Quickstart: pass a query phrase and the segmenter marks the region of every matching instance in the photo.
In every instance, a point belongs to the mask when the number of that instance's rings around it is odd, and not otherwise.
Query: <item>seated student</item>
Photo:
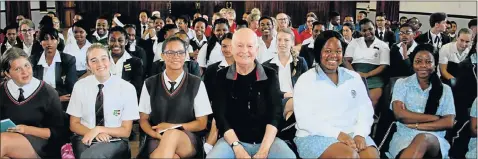
[[[430,44],[419,44],[410,57],[413,61],[413,68],[416,73],[404,79],[398,79],[395,84],[393,89],[392,100],[390,107],[394,113],[397,120],[397,129],[392,138],[387,156],[391,158],[448,158],[448,152],[450,145],[445,139],[446,130],[453,127],[455,115],[455,111],[452,92],[450,86],[442,84],[438,76],[435,72],[435,63],[433,55],[434,47]]]
[[[439,54],[439,59],[441,78],[444,83],[449,85],[453,88],[456,84],[456,80],[455,76],[461,75],[459,65],[468,55],[470,51],[470,47],[472,43],[472,39],[473,33],[471,29],[463,28],[459,30],[456,41],[446,44],[440,49]]]
[[[109,45],[108,44],[108,36],[109,34],[108,29],[109,31],[108,18],[105,16],[101,16],[97,18],[95,26],[96,26],[95,32],[91,35],[94,35],[90,37],[92,39],[88,41],[90,41],[93,43],[100,43],[105,46]]]
[[[193,60],[190,59],[189,53],[193,52],[192,51],[192,47],[189,44],[188,42],[189,40],[186,33],[181,31],[181,32],[176,33],[174,36],[179,38],[185,42],[189,47],[187,47],[187,51],[188,50],[186,55],[184,64],[183,69],[187,72],[196,76],[200,76],[200,68],[197,62]],[[162,58],[158,61],[153,62],[152,67],[150,70],[149,76],[152,76],[162,72],[166,69],[165,62],[163,59],[164,58]],[[162,48],[163,48],[163,46],[159,47]]]
[[[143,65],[141,59],[138,58],[131,55],[127,52],[125,47],[127,42],[125,30],[121,27],[117,26],[110,29],[109,39],[108,41],[110,60],[111,62],[110,73],[117,76],[130,83],[135,87],[136,92],[138,99],[140,96],[140,89],[142,88],[144,71],[143,70]]]
[[[204,85],[200,78],[184,71],[182,67],[186,57],[186,49],[187,43],[178,37],[173,37],[166,39],[163,43],[163,59],[165,60],[166,68],[164,72],[152,76],[145,80],[142,90],[140,101],[140,125],[143,131],[148,134],[145,145],[150,158],[182,158],[193,157],[197,153],[203,150],[199,147],[202,142],[197,133],[205,129],[207,122],[207,115],[211,114],[212,112],[207,93]],[[180,125],[180,128],[174,129],[168,129],[178,125]]]
[[[262,35],[259,39],[259,53],[257,57],[257,60],[261,63],[262,63],[273,58],[277,53],[277,42],[276,33],[275,29],[277,24],[275,24],[272,18],[267,16],[262,16],[259,21],[260,26],[259,30],[260,30]]]
[[[67,112],[70,116],[70,130],[75,134],[71,140],[75,158],[130,158],[128,139],[131,132],[133,120],[139,119],[138,104],[134,86],[121,78],[110,73],[110,66],[111,64],[107,49],[101,44],[94,44],[87,50],[87,64],[88,68],[93,74],[78,81],[74,88]]]
[[[253,30],[246,28],[235,31],[232,41],[232,54],[236,63],[223,69],[217,71],[215,96],[212,102],[214,112],[214,116],[219,132],[223,138],[219,139],[214,147],[207,156],[207,158],[251,158],[252,155],[256,158],[296,158],[295,154],[287,145],[284,141],[276,137],[278,130],[277,128],[282,118],[283,109],[280,96],[278,79],[274,70],[268,67],[263,67],[256,59],[258,52],[258,40],[257,36]]]
[[[468,147],[468,151],[466,154],[466,158],[477,158],[477,100],[476,97],[471,107],[470,120],[470,125],[472,136],[472,137],[469,142]]]
[[[33,65],[32,67],[33,71],[33,76],[38,79],[44,81],[51,86],[56,89],[60,97],[60,101],[65,102],[69,101],[74,85],[78,79],[76,69],[76,60],[74,56],[61,52],[57,48],[59,38],[57,30],[53,28],[46,27],[41,30],[40,34],[41,44],[44,48],[42,53],[38,54],[33,54],[30,58]],[[64,103],[64,107],[63,110],[66,110],[67,103]]]
[[[313,52],[314,46],[314,42],[317,36],[322,32],[325,30],[324,24],[320,22],[317,21],[312,24],[312,37],[309,38],[304,40],[300,51],[299,56],[304,58],[307,64],[308,68],[316,67],[315,66],[315,53]]]
[[[232,47],[231,45],[233,34],[234,33],[226,33],[219,42],[221,45],[221,52],[225,58],[221,61],[215,63],[208,66],[204,74],[204,81],[209,97],[210,101],[213,101],[213,95],[215,90],[216,80],[216,74],[219,70],[227,67],[233,64],[234,62],[234,58],[231,52]]]
[[[221,52],[221,46],[218,41],[227,33],[230,32],[229,28],[229,24],[227,20],[223,18],[221,18],[214,21],[213,30],[214,35],[210,37],[210,38],[207,43],[200,50],[197,58],[197,62],[198,62],[200,67],[205,69],[206,68],[210,65],[217,62],[222,61],[224,58]]]
[[[285,120],[281,121],[280,131],[278,137],[286,141],[293,150],[296,149],[294,144],[292,144],[296,133],[296,130],[294,126],[296,122],[295,116],[293,114],[293,96],[294,86],[300,76],[308,70],[307,64],[304,58],[298,56],[294,49],[293,51],[294,41],[294,34],[292,30],[288,28],[279,29],[277,36],[277,55],[270,60],[263,63],[263,65],[272,68],[277,72],[281,94],[282,102],[284,109],[283,115]]]
[[[158,40],[154,42],[153,47],[154,54],[154,58],[152,62],[155,62],[159,60],[163,60],[161,59],[162,49],[162,43],[165,39],[170,37],[174,35],[179,32],[179,30],[176,25],[171,25],[173,24],[168,25],[168,24],[162,28],[158,34]]]
[[[248,28],[249,26],[248,27],[248,22],[244,20],[240,19],[241,20],[237,20],[236,23],[237,29],[236,27],[237,30],[243,28]]]
[[[22,50],[18,48],[11,48],[4,53],[1,58],[1,72],[5,73],[9,79],[1,84],[0,93],[0,120],[9,119],[17,126],[8,129],[8,132],[2,132],[0,135],[1,148],[0,153],[0,158],[60,158],[60,148],[64,143],[62,139],[65,133],[64,120],[64,113],[62,110],[60,100],[57,93],[54,88],[42,81],[32,77],[32,65],[28,59],[28,55]]]
[[[87,40],[87,36],[89,36],[89,30],[90,30],[86,21],[84,20],[80,20],[73,24],[73,30],[76,43],[71,43],[66,45],[64,51],[64,52],[73,56],[76,58],[76,67],[77,75],[79,78],[88,76],[87,75],[86,58],[86,53],[87,49],[91,46],[91,43]]]
[[[374,142],[369,136],[373,122],[373,117],[374,111],[370,100],[367,94],[367,90],[359,74],[339,66],[342,62],[343,48],[346,44],[338,32],[329,30],[320,34],[315,41],[315,49],[317,66],[303,74],[296,83],[294,91],[294,111],[297,122],[297,132],[294,141],[296,143],[300,157],[307,158],[378,158],[378,151]]]
[[[417,44],[414,40],[415,33],[414,32],[411,26],[407,23],[400,25],[399,39],[399,43],[392,45],[390,52],[390,65],[386,73],[388,76],[386,77],[398,77],[409,76],[413,74],[414,74],[413,68],[412,65],[412,61],[409,57],[410,53],[414,50],[417,45]]]
[[[208,25],[206,20],[204,18],[198,17],[200,18],[196,18],[193,22],[193,24],[195,32],[195,36],[189,42],[190,46],[191,45],[194,52],[193,56],[192,54],[191,57],[192,59],[196,59],[198,55],[199,51],[208,41],[206,35],[204,34],[205,30],[205,27],[206,29]]]
[[[35,24],[29,19],[23,19],[19,24],[19,26],[20,36],[21,34],[23,38],[23,42],[19,43],[17,43],[16,47],[23,49],[25,52],[26,53],[30,56],[33,54],[31,53],[41,53],[41,51],[40,51],[42,48],[40,42],[34,37],[35,31]]]
[[[144,48],[143,48],[138,45],[138,41],[136,35],[136,29],[135,25],[131,24],[128,24],[123,27],[127,34],[127,44],[125,47],[126,51],[132,55],[142,60],[144,70],[146,71],[143,72],[147,72],[146,70],[148,69],[147,66],[148,61],[149,61],[146,55]]]
[[[359,32],[355,30],[355,28],[354,24],[350,23],[344,23],[342,26],[341,32],[344,38],[344,40],[348,45],[353,39],[357,38],[360,38],[360,34]]]
[[[379,39],[374,35],[375,33],[374,23],[370,19],[365,18],[359,22],[361,29],[361,33],[363,37],[355,39],[348,45],[344,55],[345,59],[344,64],[348,69],[355,71],[361,75],[359,76],[366,78],[372,103],[375,108],[381,96],[382,92],[382,88],[384,84],[384,80],[382,78],[382,74],[390,62],[390,50],[387,44]]]

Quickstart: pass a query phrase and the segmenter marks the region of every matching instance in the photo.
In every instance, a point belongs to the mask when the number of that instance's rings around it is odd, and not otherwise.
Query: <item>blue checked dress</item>
[[[397,80],[393,90],[392,103],[397,100],[402,101],[405,105],[406,109],[412,112],[419,113],[424,113],[427,101],[432,85],[430,85],[427,89],[423,90],[420,88],[416,74],[414,74],[406,78]],[[424,131],[408,128],[404,123],[397,122],[397,132],[394,134],[390,143],[389,150],[386,154],[389,158],[397,158],[399,153],[410,145],[415,136],[421,133],[428,133],[433,135],[437,137],[440,145],[441,154],[443,158],[448,158],[448,152],[450,148],[450,145],[445,138],[446,131]],[[455,115],[455,109],[453,97],[451,89],[448,85],[443,85],[443,93],[441,99],[440,97],[439,106],[437,110],[436,115],[442,116],[449,115]],[[391,103],[389,108],[393,110]]]

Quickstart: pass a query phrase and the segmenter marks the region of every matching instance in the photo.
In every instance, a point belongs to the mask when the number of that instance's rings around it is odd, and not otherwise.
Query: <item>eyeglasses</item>
[[[399,34],[402,35],[410,35],[414,32],[408,31],[404,32],[400,31]]]
[[[31,28],[30,29],[26,29],[20,30],[22,33],[33,32],[35,30]]]
[[[280,21],[287,21],[289,19],[285,18],[281,18],[276,20]]]
[[[171,58],[176,56],[181,57],[185,56],[185,53],[187,52],[180,50],[181,51],[177,51],[167,50],[169,51],[164,51],[163,54],[167,57]]]
[[[383,19],[378,19],[375,21],[386,21]]]

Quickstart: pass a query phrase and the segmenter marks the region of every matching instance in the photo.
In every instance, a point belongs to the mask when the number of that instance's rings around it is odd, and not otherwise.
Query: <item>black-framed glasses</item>
[[[169,51],[164,51],[163,54],[168,57],[174,57],[176,56],[181,57],[185,56],[186,52],[182,50],[178,51],[177,51],[167,50]]]
[[[20,30],[22,33],[32,32],[35,30],[32,28],[28,29],[24,29]]]

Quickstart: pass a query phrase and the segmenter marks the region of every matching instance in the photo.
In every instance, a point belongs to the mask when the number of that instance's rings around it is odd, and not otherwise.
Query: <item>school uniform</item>
[[[212,111],[204,84],[199,77],[190,74],[183,71],[175,81],[168,78],[165,72],[152,76],[145,80],[142,90],[139,107],[140,112],[147,114],[149,114],[149,121],[151,125],[157,125],[164,122],[168,123],[177,124],[187,123],[196,120],[196,118],[206,116],[213,113]],[[149,136],[146,137],[143,145],[148,145],[140,147],[140,152],[147,151],[149,155],[155,150],[161,141],[155,138]],[[186,133],[195,148],[196,152],[202,151],[201,144],[202,146],[202,141],[198,132],[192,132],[185,130],[180,130]]]
[[[430,84],[430,86],[424,90],[420,86],[418,82],[417,76],[418,75],[414,74],[406,78],[396,80],[393,90],[392,99],[391,101],[399,101],[403,102],[407,110],[417,113],[424,113],[429,95],[429,93],[433,85]],[[389,151],[385,154],[390,158],[396,158],[398,154],[410,145],[415,137],[417,135],[421,133],[427,133],[435,136],[438,140],[440,147],[441,158],[448,158],[448,150],[450,149],[450,145],[445,138],[446,130],[436,131],[423,131],[409,128],[404,124],[400,122],[396,122],[397,130],[394,134],[390,143]],[[453,97],[451,88],[447,85],[443,85],[443,92],[440,98],[438,106],[436,113],[437,116],[455,115],[455,106],[453,102]],[[393,112],[393,104],[391,103],[390,108]]]
[[[76,61],[76,66],[77,76],[80,77],[85,73],[86,73],[87,67],[87,56],[86,58],[88,48],[93,44],[88,41],[87,39],[83,47],[81,48],[80,49],[77,43],[74,43],[67,45],[63,51],[63,52],[71,55],[75,57]]]
[[[366,45],[364,37],[362,37],[353,40],[347,47],[344,57],[349,57],[353,58],[352,63],[353,68],[357,72],[362,72],[366,73],[371,71],[375,69],[381,65],[390,65],[390,50],[387,44],[376,37],[372,44],[369,47]],[[367,77],[368,88],[370,89],[379,88],[383,87],[384,83],[382,76],[383,72],[379,74],[372,77]]]
[[[206,36],[204,35],[203,34],[203,38],[199,40],[199,38],[198,40],[196,36],[195,35],[193,39],[191,39],[189,43],[192,48],[193,51],[199,50],[206,44],[207,44],[208,41]]]
[[[477,158],[477,137],[472,137],[469,142],[468,147],[468,151],[465,156],[467,158]],[[478,117],[477,112],[477,100],[476,97],[473,103],[471,108],[470,117],[475,118],[477,118]],[[471,124],[470,125],[471,127]]]
[[[402,44],[402,42],[395,44],[391,47],[390,54],[390,65],[387,69],[385,73],[387,74],[387,78],[395,77],[399,77],[406,76],[407,77],[413,74],[414,74],[413,65],[413,59],[408,58],[404,59]],[[417,44],[414,40],[412,44],[407,50],[407,55],[408,57],[412,51],[413,53],[413,51],[418,44]]]
[[[228,67],[229,65],[225,59],[224,60],[214,63],[207,67],[205,72],[203,81],[204,81],[209,96],[210,101],[213,101],[213,96],[215,88],[216,80],[216,73],[221,69]]]
[[[434,49],[433,55],[435,59],[435,61],[438,61],[439,59],[439,51],[442,47],[444,45],[451,42],[451,38],[446,35],[442,33],[436,34],[431,33],[431,30],[419,35],[415,38],[415,41],[419,44],[423,44],[428,43],[433,45],[435,50]],[[438,65],[438,63],[435,64]]]
[[[299,56],[304,58],[305,62],[306,61],[308,69],[309,68],[313,68],[316,64],[315,60],[314,45],[314,41],[313,37],[311,37],[303,41],[300,52],[299,51]]]
[[[67,129],[64,124],[65,114],[62,110],[58,94],[54,89],[43,81],[41,81],[33,77],[29,83],[21,87],[17,86],[13,80],[9,80],[1,84],[0,91],[0,120],[9,119],[17,125],[22,125],[33,126],[41,128],[48,128],[50,132],[50,136],[47,140],[33,135],[23,134],[19,134],[24,136],[31,145],[33,149],[40,158],[61,158],[60,147],[66,142],[65,137],[65,133]],[[23,150],[14,150],[18,152]]]
[[[344,68],[338,66],[338,84],[334,84],[318,65],[303,74],[298,80],[295,86],[294,93],[294,111],[297,122],[296,124],[297,132],[294,141],[297,145],[299,154],[301,158],[317,158],[321,156],[325,150],[333,144],[339,142],[337,138],[342,131],[351,137],[360,136],[365,138],[366,146],[377,146],[369,136],[371,132],[371,127],[373,123],[373,116],[374,112],[371,101],[368,96],[367,90],[359,74]]]
[[[138,58],[130,55],[129,53],[125,51],[122,56],[118,59],[116,63],[114,61],[112,57],[111,56],[111,51],[110,54],[110,62],[111,60],[110,69],[110,73],[113,75],[120,77],[124,80],[130,83],[135,87],[135,91],[137,95],[138,99],[139,98],[140,92],[141,86],[142,88],[144,74],[143,67],[141,60],[141,59]]]
[[[4,42],[0,47],[0,53],[3,54],[9,49],[18,44],[19,43],[21,43],[21,41],[17,36],[17,38],[14,44],[13,45],[9,43],[7,39],[6,38]]]
[[[256,57],[259,62],[262,63],[271,59],[276,55],[277,55],[277,37],[273,36],[272,37],[272,41],[271,39],[270,45],[271,46],[267,47],[265,42],[263,41],[262,37],[258,37],[259,51],[257,57]]]
[[[46,55],[44,52],[40,54],[36,54],[30,57],[31,63],[32,61],[33,77],[44,81],[57,90],[59,96],[65,95],[67,94],[71,94],[73,89],[74,84],[77,82],[78,78],[76,72],[75,64],[76,58],[68,54],[63,53],[57,50],[50,65],[47,64],[46,59]]]
[[[216,42],[215,46],[214,46],[209,55],[209,58],[207,58],[208,53],[207,52],[207,48],[209,44],[204,44],[202,48],[200,49],[197,57],[197,61],[200,67],[205,68],[214,63],[224,60],[224,57],[221,50],[221,44],[218,42]]]
[[[386,30],[380,30],[378,27],[375,31],[375,35],[378,39],[383,41],[390,47],[394,44],[396,43],[396,39],[395,35],[392,31]]]
[[[445,44],[439,51],[439,59],[438,63],[441,64],[446,64],[447,66],[447,70],[452,76],[456,76],[460,74],[459,64],[464,60],[467,58],[471,48],[467,48],[460,53],[458,50],[456,42],[450,42],[452,43]],[[442,77],[442,81],[446,84],[450,85],[450,81]]]
[[[195,31],[192,29],[188,28],[188,31],[186,32],[188,37],[188,39],[193,39],[196,35]]]
[[[92,42],[90,43],[99,43],[103,45],[104,46],[108,46],[108,37],[109,33],[107,30],[106,32],[101,38],[96,31],[91,35],[93,35],[90,41]]]
[[[80,123],[89,129],[92,129],[97,126],[103,126],[109,128],[120,128],[123,121],[130,121],[139,119],[138,104],[134,86],[117,76],[113,75],[106,81],[102,83],[99,82],[94,75],[85,78],[78,81],[74,88],[67,111],[66,112],[72,116],[80,118]],[[72,145],[74,152],[76,158],[130,158],[129,146],[127,138],[119,138],[122,140],[106,143],[96,143],[89,146],[85,145],[80,141],[84,136],[74,135],[72,139]],[[96,103],[98,99],[103,99],[103,103],[99,103],[100,107],[96,108],[98,104]]]
[[[142,24],[142,23],[138,21],[136,24],[136,35],[139,35],[141,38],[141,35],[147,31],[148,27],[147,22],[146,24]]]
[[[43,51],[43,49],[40,43],[35,40],[34,40],[31,46],[29,48],[24,42],[20,43],[18,43],[14,46],[21,49],[26,52],[28,56],[31,56],[32,54],[39,53]]]
[[[148,60],[146,54],[145,50],[142,48],[136,45],[135,42],[132,43],[125,46],[126,47],[126,51],[130,53],[130,55],[131,55],[140,59],[141,59],[144,71],[145,69],[146,71],[146,64]]]
[[[184,71],[193,75],[200,77],[200,68],[197,62],[195,61],[190,60],[186,60],[183,66]],[[154,63],[153,61],[152,67],[149,73],[148,72],[148,76],[152,76],[163,72],[166,68],[165,61],[155,61]]]

